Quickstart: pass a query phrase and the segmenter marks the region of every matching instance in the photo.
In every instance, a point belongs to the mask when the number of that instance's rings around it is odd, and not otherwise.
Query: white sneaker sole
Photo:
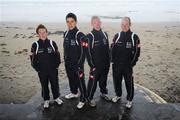
[[[59,103],[55,101],[56,104],[58,105],[62,105],[63,103],[64,102]]]
[[[132,105],[126,105],[126,108],[130,109],[131,107],[132,109]]]
[[[78,109],[82,109],[85,105],[85,104],[79,107],[78,105],[77,108]]]
[[[65,99],[71,99],[78,98],[80,96],[78,95],[76,96],[71,97],[65,96]]]
[[[114,103],[116,103],[122,98],[116,99],[118,100],[113,100],[113,97],[111,101]]]

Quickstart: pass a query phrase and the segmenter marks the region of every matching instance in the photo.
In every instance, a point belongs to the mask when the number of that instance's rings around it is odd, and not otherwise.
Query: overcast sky
[[[92,0],[94,1],[90,0],[50,0],[52,1],[48,0],[39,0],[41,1],[33,0],[0,0],[1,1],[5,2],[12,1],[20,1],[27,2],[31,1],[36,2],[49,2],[53,1],[51,2],[58,1],[75,1],[73,2],[78,1],[83,1],[81,2],[85,1],[89,1],[93,2],[100,1],[110,1],[108,0]],[[137,2],[137,1],[140,2],[142,1],[143,2],[149,2],[156,1],[167,2],[168,1],[175,2],[179,3],[180,1],[178,0],[111,0],[114,1],[118,1],[116,2],[125,1],[130,1],[134,2],[132,1]]]
[[[139,22],[144,21],[180,21],[180,0],[0,0],[0,21],[13,21],[11,20],[18,21],[24,20],[35,21],[55,21],[64,20],[64,16],[69,12],[73,12],[77,14],[82,21],[85,20],[89,20],[89,16],[95,15],[113,17],[129,16],[130,17],[134,20]]]

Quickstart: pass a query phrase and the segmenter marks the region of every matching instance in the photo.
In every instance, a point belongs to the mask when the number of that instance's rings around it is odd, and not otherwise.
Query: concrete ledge
[[[79,100],[78,99],[68,100],[66,100],[63,96],[69,92],[69,89],[68,84],[61,84],[60,87],[62,91],[62,98],[64,102],[63,106],[59,106],[52,101],[50,103],[50,107],[48,110],[44,110],[42,106],[42,102],[43,102],[39,92],[34,96],[25,104],[0,104],[0,120],[179,120],[180,116],[180,104],[170,104],[166,103],[163,99],[148,89],[142,86],[136,84],[135,87],[135,93],[133,106],[130,110],[125,108],[126,100],[126,91],[124,85],[123,86],[123,92],[122,99],[117,103],[116,104],[109,101],[106,101],[101,98],[100,97],[100,93],[98,88],[97,90],[94,98],[97,103],[97,107],[96,108],[92,108],[87,105],[81,110],[77,110],[76,106]],[[108,81],[109,96],[114,96],[114,90],[112,81]]]

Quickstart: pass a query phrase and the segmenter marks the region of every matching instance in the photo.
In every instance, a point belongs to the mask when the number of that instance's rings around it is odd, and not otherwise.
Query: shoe
[[[96,103],[95,100],[91,100],[90,102],[89,100],[89,105],[92,107],[96,107]]]
[[[59,105],[63,104],[63,101],[58,97],[59,98],[55,99],[55,102]]]
[[[82,109],[84,107],[85,103],[86,102],[82,102],[80,101],[77,106],[78,109]]]
[[[114,103],[118,102],[119,99],[120,101],[121,97],[117,96],[116,96],[112,98],[112,102],[114,102]]]
[[[132,106],[132,101],[128,101],[126,105],[126,108],[130,109]]]
[[[45,100],[43,107],[45,108],[49,108],[49,100]]]
[[[107,95],[109,94],[101,94],[101,97],[105,100],[110,101],[111,100],[109,96]]]
[[[71,94],[66,95],[65,98],[67,99],[78,98],[79,96],[78,92],[77,94],[69,93]]]

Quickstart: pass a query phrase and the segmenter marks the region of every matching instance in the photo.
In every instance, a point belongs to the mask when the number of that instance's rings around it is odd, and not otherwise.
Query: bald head
[[[131,21],[129,17],[123,17],[122,20],[121,24],[121,28],[123,32],[127,32],[130,28],[131,24]]]

